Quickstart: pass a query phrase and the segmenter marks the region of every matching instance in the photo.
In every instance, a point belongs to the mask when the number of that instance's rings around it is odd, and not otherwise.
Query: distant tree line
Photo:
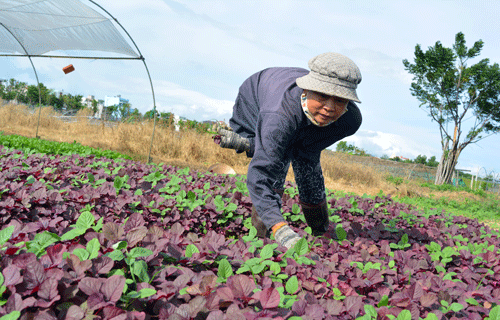
[[[39,91],[37,86],[28,84],[14,79],[0,82],[0,96],[3,100],[31,106],[38,106],[39,102]],[[52,106],[56,112],[73,114],[87,107],[82,101],[83,95],[72,95],[68,93],[60,93],[48,88],[42,83],[40,83],[41,102],[42,106]],[[148,111],[143,114],[136,108],[132,108],[131,103],[125,102],[118,105],[109,106],[103,109],[103,113],[102,118],[111,121],[118,121],[130,123],[146,120],[152,120],[154,116],[153,110]],[[213,124],[213,122],[199,122],[181,117],[177,123],[181,130],[191,129],[200,132],[211,132]],[[156,112],[158,126],[168,127],[175,125],[174,114],[170,112]],[[97,113],[99,104],[104,104],[103,100],[92,99],[90,107],[94,115]]]
[[[35,85],[27,85],[27,83],[18,81],[19,80],[11,79],[6,82],[0,82],[0,97],[4,100],[25,104],[31,106],[38,105],[40,100],[38,87]],[[42,105],[50,105],[57,111],[61,112],[64,110],[74,110],[75,112],[85,107],[82,103],[82,95],[60,94],[56,92],[52,89],[48,89],[42,82],[40,85],[41,101]]]
[[[420,164],[433,167],[437,167],[440,163],[436,161],[436,156],[432,156],[428,160],[426,155],[418,155],[414,160],[408,159],[402,159],[398,157],[393,157],[391,158],[386,155],[382,155],[381,159],[389,160],[398,162],[409,163],[413,163]],[[337,142],[336,151],[338,152],[349,153],[347,154],[362,156],[372,156],[368,152],[361,148],[355,146],[344,141]]]

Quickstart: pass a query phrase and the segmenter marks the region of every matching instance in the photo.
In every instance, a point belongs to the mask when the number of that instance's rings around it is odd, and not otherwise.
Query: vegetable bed
[[[332,224],[324,237],[311,237],[299,208],[297,188],[288,182],[283,203],[283,215],[303,238],[295,247],[287,251],[272,240],[255,238],[256,231],[250,224],[251,203],[243,176],[216,175],[163,165],[147,165],[127,160],[72,155],[68,156],[26,155],[19,151],[3,149],[0,153],[0,320],[31,319],[211,319],[452,319],[500,319],[500,275],[498,234],[474,220],[433,210],[419,211],[410,206],[394,202],[390,196],[364,197],[327,195]]]

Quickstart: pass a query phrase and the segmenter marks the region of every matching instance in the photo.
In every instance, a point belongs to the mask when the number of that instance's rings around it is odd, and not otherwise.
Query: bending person
[[[307,223],[311,228],[314,235],[321,235],[328,230],[329,220],[324,181],[320,161],[321,151],[338,141],[355,133],[361,125],[362,119],[360,111],[355,102],[360,102],[356,93],[356,89],[361,80],[361,73],[353,61],[339,53],[325,53],[312,58],[308,64],[311,71],[300,68],[268,68],[252,75],[240,86],[229,124],[234,131],[220,130],[220,146],[234,149],[239,153],[244,152],[252,159],[249,165],[247,177],[247,185],[253,205],[252,212],[252,224],[256,227],[259,237],[270,236],[271,232],[279,243],[290,249],[301,237],[289,227],[281,213],[281,197],[284,191],[285,178],[291,162],[299,192],[300,204]]]

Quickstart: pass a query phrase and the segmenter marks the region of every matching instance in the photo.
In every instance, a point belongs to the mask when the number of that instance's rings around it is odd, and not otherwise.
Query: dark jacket
[[[311,167],[319,167],[320,155],[321,151],[338,141],[356,132],[361,124],[361,115],[357,106],[351,101],[348,106],[348,112],[341,117],[336,122],[325,127],[317,127],[309,121],[302,110],[300,97],[304,90],[296,85],[295,80],[299,77],[306,75],[309,71],[301,68],[269,68],[254,74],[241,85],[233,110],[233,115],[230,121],[230,125],[236,133],[249,139],[253,150],[246,154],[252,158],[248,169],[247,184],[252,201],[258,213],[268,228],[278,222],[283,221],[280,209],[279,195],[272,189],[282,189],[284,180],[290,163],[294,159],[299,159],[304,163],[310,163]],[[278,181],[281,185],[275,185]]]

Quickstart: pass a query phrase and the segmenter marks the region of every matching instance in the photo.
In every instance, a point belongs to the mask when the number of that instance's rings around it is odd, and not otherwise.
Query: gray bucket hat
[[[335,96],[358,102],[362,102],[358,99],[356,92],[357,85],[362,81],[360,70],[354,62],[345,56],[337,53],[328,52],[319,55],[309,60],[308,65],[311,70],[307,75],[296,79],[296,83],[300,88],[323,93],[328,95]]]

